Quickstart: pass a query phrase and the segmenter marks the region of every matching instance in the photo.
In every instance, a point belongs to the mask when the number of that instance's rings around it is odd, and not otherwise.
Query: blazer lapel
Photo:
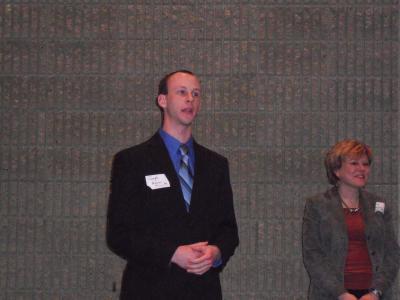
[[[167,149],[162,139],[157,132],[149,141],[148,148],[148,162],[149,169],[153,172],[160,172],[164,173],[168,179],[175,195],[175,199],[174,203],[176,208],[186,213],[186,210],[183,195],[181,189],[180,183]]]
[[[206,159],[205,154],[196,142],[194,140],[195,163],[192,194],[191,196],[190,213],[194,212],[198,213],[201,207],[201,191],[208,190],[202,187],[207,183],[206,172],[207,163]]]
[[[360,194],[360,205],[362,213],[364,218],[365,228],[365,233],[366,237],[368,237],[370,233],[371,228],[371,224],[373,221],[373,217],[374,211],[372,206],[371,208],[371,204],[370,202],[363,191],[361,189]]]
[[[342,201],[340,196],[336,187],[333,188],[329,190],[328,191],[328,198],[330,198],[331,199],[330,204],[330,210],[332,214],[334,219],[337,223],[339,228],[338,228],[343,236],[347,236],[347,229],[345,221],[345,217],[343,212]]]

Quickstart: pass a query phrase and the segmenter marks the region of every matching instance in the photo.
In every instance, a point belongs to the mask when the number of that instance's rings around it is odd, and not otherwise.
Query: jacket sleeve
[[[373,287],[378,289],[385,293],[385,291],[391,287],[396,277],[399,268],[400,262],[400,249],[396,239],[391,213],[390,209],[386,208],[383,216],[384,226],[384,244],[383,251],[384,251],[382,264],[378,267],[378,271],[374,274]]]
[[[335,263],[334,264],[327,247],[323,243],[320,236],[321,214],[315,199],[307,199],[303,216],[302,233],[302,243],[303,261],[306,269],[310,277],[311,282],[313,286],[324,291],[332,296],[332,299],[336,299],[340,295],[346,291],[344,287],[342,275],[343,272],[338,272],[337,270],[339,266]]]
[[[226,265],[229,259],[234,253],[235,249],[239,243],[238,230],[234,210],[232,189],[230,182],[229,169],[227,160],[224,157],[221,170],[222,170],[221,175],[217,184],[218,189],[217,196],[218,206],[217,204],[215,219],[216,223],[215,227],[216,229],[210,244],[214,244],[219,248],[221,252],[222,268]]]
[[[107,244],[110,250],[125,260],[139,262],[148,266],[168,267],[171,258],[178,245],[176,245],[159,237],[152,235],[149,229],[146,225],[146,216],[144,206],[143,178],[135,170],[140,169],[139,160],[136,164],[133,160],[128,157],[127,153],[121,152],[114,157],[111,178],[110,190],[107,215],[106,236]]]

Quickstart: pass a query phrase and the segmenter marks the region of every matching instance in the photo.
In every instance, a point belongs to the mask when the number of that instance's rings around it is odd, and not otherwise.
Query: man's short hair
[[[347,139],[339,142],[334,145],[327,153],[325,157],[325,167],[328,180],[331,185],[336,185],[339,180],[335,173],[336,171],[340,169],[345,158],[352,157],[359,157],[366,154],[370,165],[372,162],[372,151],[370,147],[364,143],[360,141],[353,139]]]
[[[156,99],[156,104],[159,109],[160,109],[162,113],[163,111],[162,107],[159,106],[158,101],[158,95],[167,95],[168,93],[168,81],[170,77],[177,73],[183,73],[188,74],[193,76],[197,76],[194,73],[188,70],[182,69],[183,70],[178,70],[170,73],[166,75],[160,80],[158,88],[158,93]]]

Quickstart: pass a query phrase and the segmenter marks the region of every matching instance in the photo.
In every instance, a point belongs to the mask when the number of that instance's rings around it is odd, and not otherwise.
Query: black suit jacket
[[[238,235],[229,176],[228,163],[226,159],[194,142],[195,159],[195,170],[190,212],[186,211],[185,205],[179,181],[166,147],[157,132],[151,139],[139,145],[123,150],[114,156],[107,219],[107,244],[112,251],[127,261],[123,276],[120,299],[222,299],[219,273],[229,260],[238,244]],[[220,249],[223,263],[220,267],[211,269],[201,276],[188,273],[169,261],[179,245],[195,243],[200,241],[207,241]],[[165,174],[170,183],[170,187],[153,190],[146,186],[145,175]]]

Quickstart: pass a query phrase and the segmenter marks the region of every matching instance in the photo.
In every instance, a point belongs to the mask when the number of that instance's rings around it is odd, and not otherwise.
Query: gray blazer
[[[309,299],[313,300],[336,299],[341,294],[345,292],[344,283],[344,270],[348,244],[347,230],[340,198],[337,188],[333,187],[324,193],[307,199],[304,212],[302,233],[303,245],[303,261],[310,278]],[[390,210],[386,205],[384,213],[375,211],[376,202],[385,202],[384,200],[362,189],[360,195],[360,203],[365,223],[365,233],[373,271],[372,287],[380,290],[384,293],[382,299],[390,299],[390,288],[396,277],[400,262],[400,249],[395,237]]]

